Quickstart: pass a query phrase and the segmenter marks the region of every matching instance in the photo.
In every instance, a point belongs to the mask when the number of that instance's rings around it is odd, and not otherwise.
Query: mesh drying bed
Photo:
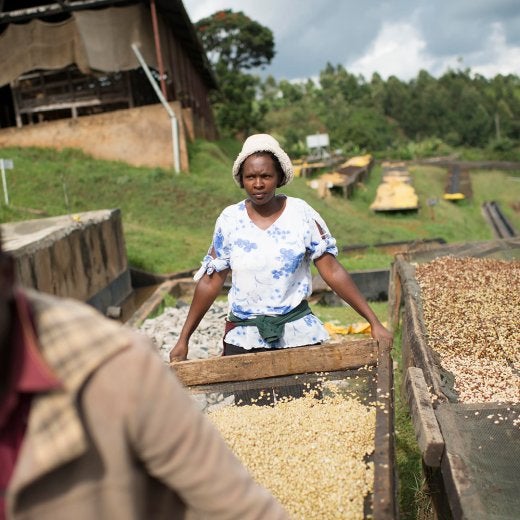
[[[513,261],[520,259],[520,237],[509,239],[449,245],[425,251],[412,251],[396,256],[391,279],[390,298],[392,322],[396,326],[402,299],[405,308],[402,324],[402,340],[403,364],[405,371],[410,367],[420,370],[425,392],[421,394],[416,387],[414,395],[407,387],[407,398],[416,408],[413,417],[417,438],[427,467],[426,456],[432,453],[439,454],[438,458],[430,457],[432,467],[440,466],[440,472],[443,488],[441,502],[448,503],[450,512],[454,518],[483,519],[515,519],[519,517],[520,495],[518,485],[518,475],[520,471],[520,404],[489,403],[465,404],[458,402],[452,374],[441,367],[436,353],[430,347],[424,321],[420,287],[415,276],[416,265],[428,262],[442,256],[485,258]],[[434,412],[434,424],[429,422],[428,407]],[[416,396],[423,396],[423,402],[418,402]],[[435,428],[441,430],[437,436]]]
[[[445,457],[442,468],[445,480],[449,480],[447,488],[454,518],[470,518],[474,520],[515,520],[519,517],[520,505],[520,496],[518,482],[520,471],[520,405],[504,405],[488,406],[452,404],[439,406],[435,412],[445,441]]]
[[[330,518],[359,518],[357,511],[365,518],[373,518],[373,492],[367,492],[365,486],[374,484],[373,472],[363,485],[364,467],[374,466],[375,438],[375,403],[377,399],[376,366],[364,369],[336,371],[329,373],[312,373],[242,382],[224,383],[197,389],[196,399],[214,403],[205,408],[213,415],[223,414],[223,408],[233,406],[230,414],[219,418],[225,421],[224,436],[228,430],[233,447],[237,441],[240,445],[237,454],[245,455],[244,462],[250,460],[266,481],[266,485],[289,507],[295,518],[326,516]],[[289,398],[290,404],[278,412],[279,421],[272,425],[272,414],[263,415],[262,408],[286,404]],[[327,399],[340,395],[347,405],[336,409],[332,416],[327,415],[337,406],[327,406]],[[296,487],[307,489],[300,498],[301,491],[289,491],[295,479],[301,482]],[[293,417],[291,410],[300,400],[302,404]],[[335,442],[329,443],[329,435],[339,442],[339,447]],[[279,450],[283,445],[280,468]],[[339,431],[343,431],[344,438],[339,440]],[[247,422],[246,432],[240,426]],[[318,403],[309,408],[309,401]],[[323,496],[323,487],[329,491]]]
[[[267,378],[250,381],[241,381],[208,385],[200,385],[193,389],[195,398],[203,410],[214,406],[240,404],[246,405],[250,404],[269,405],[285,397],[297,398],[302,396],[304,392],[317,387],[324,381],[336,381],[341,383],[340,389],[356,396],[364,405],[376,400],[376,378],[374,377],[375,367],[366,369],[346,370],[324,373],[312,373],[288,376]],[[261,393],[263,397],[261,402],[255,402]]]

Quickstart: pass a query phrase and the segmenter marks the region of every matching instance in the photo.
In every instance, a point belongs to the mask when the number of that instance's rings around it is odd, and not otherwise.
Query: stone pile
[[[228,308],[227,301],[217,301],[210,308],[190,339],[188,359],[201,359],[220,355],[222,351],[222,340],[224,332],[224,323]],[[190,306],[179,300],[176,307],[167,307],[162,314],[157,317],[145,320],[139,331],[149,337],[157,347],[162,358],[167,362],[169,361],[169,352],[176,343]]]
[[[189,341],[188,359],[200,359],[222,355],[222,341],[224,330],[224,323],[228,308],[227,302],[217,301],[210,308]],[[145,320],[139,331],[149,337],[157,348],[161,357],[165,362],[169,362],[169,352],[176,343],[188,313],[189,305],[179,300],[176,307],[167,307],[162,314],[155,318]],[[226,395],[216,392],[204,394],[192,394],[193,398],[201,410],[210,410],[234,403],[234,395]]]

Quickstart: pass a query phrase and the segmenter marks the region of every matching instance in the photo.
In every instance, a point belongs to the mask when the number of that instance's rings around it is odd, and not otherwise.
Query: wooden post
[[[163,80],[165,79],[161,48],[159,31],[156,11],[155,0],[150,0],[150,4],[154,37],[156,53],[159,71],[161,90],[163,95],[166,100],[168,99],[165,81]]]

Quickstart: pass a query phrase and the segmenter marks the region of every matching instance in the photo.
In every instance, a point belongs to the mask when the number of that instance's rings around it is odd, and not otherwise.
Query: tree
[[[464,144],[476,147],[481,147],[486,145],[492,133],[493,124],[492,123],[492,118],[483,105],[480,94],[475,87],[468,85],[462,92],[459,102],[460,128],[459,132],[463,139]]]
[[[410,89],[408,85],[396,77],[394,76],[390,76],[385,84],[384,107],[384,114],[399,122],[406,132],[407,130],[404,122],[406,121],[409,109],[410,97]]]
[[[341,128],[341,132],[337,137],[344,143],[351,143],[363,149],[370,151],[385,149],[391,145],[394,139],[394,128],[384,116],[380,112],[373,108],[369,107],[357,107],[352,110],[349,118],[345,120]]]
[[[368,92],[364,80],[363,76],[356,76],[350,73],[341,65],[333,66],[327,62],[326,68],[320,72],[320,77],[319,79],[321,87],[324,93],[329,93],[332,95],[339,94],[346,103],[353,104],[361,102]]]
[[[195,25],[198,31],[205,49],[211,62],[220,67],[225,66],[226,70],[239,71],[264,66],[270,63],[275,54],[273,33],[270,29],[251,19],[242,12],[234,12],[229,9],[219,11],[208,17],[199,20]]]
[[[369,87],[370,97],[370,105],[381,113],[384,113],[385,95],[385,84],[381,76],[377,73],[373,73],[370,83],[370,89]]]
[[[215,102],[215,107],[217,122],[220,128],[228,130],[235,134],[239,134],[242,139],[251,133],[253,129],[257,130],[265,113],[265,107],[261,104],[256,102],[256,90],[259,80],[257,77],[239,72],[226,71],[220,75],[221,83],[220,96]]]
[[[455,126],[453,118],[453,112],[449,106],[449,97],[443,86],[425,70],[420,70],[416,79],[411,82],[412,96],[408,118],[407,127],[411,136],[417,139],[424,139],[430,137],[437,137],[442,138],[454,130]]]
[[[376,72],[368,83],[361,75],[350,74],[342,65],[327,64],[320,74],[317,83],[310,79],[305,82],[276,81],[271,77],[261,85],[259,104],[265,112],[265,127],[269,132],[277,135],[294,156],[304,153],[305,136],[314,133],[329,133],[331,147],[347,150],[363,149],[380,152],[398,150],[409,141],[424,142],[428,145],[420,152],[446,154],[451,146],[487,148],[498,155],[512,160],[518,157],[520,138],[520,78],[514,75],[498,76],[489,80],[468,70],[449,70],[437,79],[425,70],[420,70],[415,79],[405,82],[394,76],[385,81]]]
[[[251,19],[242,12],[234,12],[229,9],[219,11],[208,17],[199,20],[195,25],[209,59],[214,66],[221,90],[214,97],[217,118],[223,130],[244,136],[253,128],[261,125],[262,110],[251,111],[255,101],[257,79],[243,71],[268,65],[275,55],[273,34],[270,29]]]

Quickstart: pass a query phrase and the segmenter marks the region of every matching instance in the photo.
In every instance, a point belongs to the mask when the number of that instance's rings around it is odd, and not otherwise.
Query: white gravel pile
[[[224,330],[225,316],[227,315],[228,303],[219,301],[212,305],[190,339],[188,359],[201,359],[221,355],[223,346],[222,341]],[[156,346],[160,355],[165,362],[169,362],[169,353],[177,340],[188,313],[189,305],[178,300],[177,307],[167,307],[161,315],[152,319],[145,320],[139,331],[149,337]],[[226,396],[221,393],[212,393],[205,394],[192,394],[193,398],[201,410],[210,410],[234,403],[234,395]]]
[[[190,339],[188,359],[198,359],[216,356],[222,354],[222,340],[224,333],[225,316],[227,315],[228,306],[227,302],[217,301],[210,308]],[[161,315],[155,318],[145,320],[139,331],[150,337],[158,349],[162,358],[168,362],[170,350],[176,343],[190,307],[179,300],[177,307],[167,307]]]

